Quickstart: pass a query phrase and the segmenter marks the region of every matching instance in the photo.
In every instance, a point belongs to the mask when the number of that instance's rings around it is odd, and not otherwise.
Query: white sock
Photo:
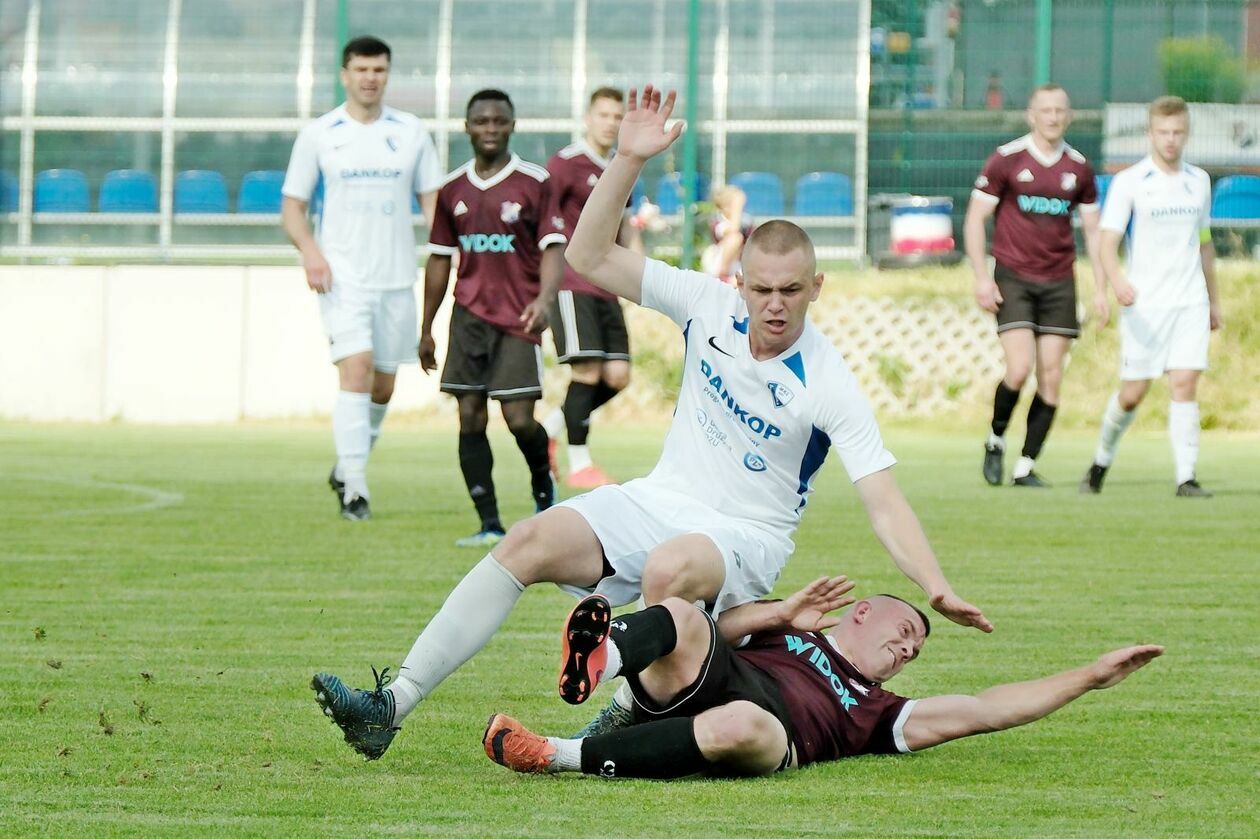
[[[1005,442],[1004,437],[996,435],[991,430],[988,440],[986,441],[986,445],[991,448],[995,447],[1001,451],[1005,451]]]
[[[371,401],[369,407],[370,448],[374,448],[380,435],[382,423],[388,409],[388,403],[381,404]]]
[[[1103,467],[1112,466],[1120,438],[1136,417],[1136,407],[1132,410],[1126,411],[1119,405],[1118,392],[1114,392],[1110,397],[1103,415],[1099,440],[1093,463]]]
[[[563,412],[560,408],[556,408],[547,415],[542,424],[549,437],[554,438],[558,438],[565,429],[566,425],[566,421]]]
[[[1197,402],[1183,402],[1171,401],[1169,408],[1169,434],[1173,452],[1176,475],[1176,481],[1178,485],[1195,478],[1200,434],[1200,410]]]
[[[546,738],[557,750],[551,768],[553,772],[573,771],[581,772],[581,739],[569,739],[553,737]]]
[[[628,711],[632,709],[634,705],[634,700],[633,693],[628,682],[623,680],[615,694],[612,701],[624,710]]]
[[[587,445],[576,445],[570,444],[567,449],[567,454],[570,474],[575,473],[591,465],[592,462]]]
[[[511,611],[525,587],[488,553],[454,588],[438,612],[420,634],[399,670],[399,678],[387,688],[394,694],[396,705],[394,724],[398,724],[450,674],[485,646]]]
[[[333,411],[333,430],[335,447],[338,459],[337,474],[346,484],[345,494],[349,496],[357,495],[367,499],[366,466],[371,444],[369,415],[370,395],[365,393],[343,391],[339,391]]]
[[[1016,462],[1012,471],[1012,479],[1025,477],[1032,473],[1035,462],[1034,460],[1025,456],[1021,456]]]
[[[619,649],[614,641],[610,638],[607,644],[607,662],[601,680],[606,682],[618,676],[622,667],[622,658]]]

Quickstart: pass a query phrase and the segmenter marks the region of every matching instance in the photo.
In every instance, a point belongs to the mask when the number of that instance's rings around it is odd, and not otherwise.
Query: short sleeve
[[[641,296],[641,305],[661,312],[682,328],[699,310],[711,308],[731,309],[739,292],[712,276],[698,272],[676,268],[660,261],[648,258],[645,262]]]
[[[1108,189],[1101,216],[1100,229],[1120,233],[1124,233],[1128,228],[1133,208],[1133,198],[1131,184],[1131,178],[1127,177],[1127,172],[1122,172],[1114,177]]]
[[[314,123],[302,128],[294,144],[282,189],[282,195],[305,202],[309,202],[317,185],[320,173]]]
[[[1077,191],[1076,201],[1078,209],[1097,210],[1099,204],[1096,176],[1092,167],[1087,163],[1082,167],[1083,173]]]
[[[1199,222],[1199,231],[1210,231],[1211,225],[1211,215],[1212,195],[1210,179],[1206,172],[1200,172],[1199,175],[1202,182],[1203,202]],[[1210,238],[1204,240],[1201,236],[1201,241],[1210,241]]]
[[[851,372],[840,362],[830,366],[836,371],[826,386],[828,397],[825,410],[820,417],[823,427],[839,457],[851,482],[855,482],[869,475],[895,465],[896,459],[884,446],[874,412]]]
[[[540,183],[539,197],[540,205],[537,233],[539,237],[538,245],[541,250],[553,244],[566,244],[569,232],[561,211],[559,191],[550,177]]]
[[[442,179],[442,173],[436,148],[431,136],[427,130],[420,128],[419,158],[417,162],[413,191],[420,194],[432,192],[440,188]]]
[[[439,191],[436,203],[435,214],[429,234],[429,252],[435,254],[449,256],[456,254],[456,236],[450,202],[452,189],[444,188]]]
[[[975,179],[972,197],[994,203],[1000,201],[1007,189],[1006,160],[1001,154],[994,152],[986,161],[979,176]]]

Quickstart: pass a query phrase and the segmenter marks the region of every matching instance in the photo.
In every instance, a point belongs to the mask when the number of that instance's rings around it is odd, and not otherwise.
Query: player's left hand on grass
[[[835,626],[840,622],[840,618],[826,614],[855,602],[853,597],[846,596],[856,585],[845,576],[841,575],[833,577],[821,577],[781,602],[778,609],[781,624],[805,632],[814,632]]]
[[[1157,645],[1140,645],[1109,652],[1100,657],[1091,667],[1091,688],[1095,690],[1104,689],[1113,686],[1163,653],[1164,647]]]
[[[1223,328],[1223,315],[1220,306],[1216,304],[1210,304],[1209,310],[1210,316],[1210,330],[1215,331]]]
[[[963,600],[951,591],[947,591],[931,597],[929,601],[933,609],[950,620],[958,624],[976,628],[987,633],[993,631],[993,625],[984,615],[979,608]]]
[[[1105,293],[1100,293],[1095,295],[1094,300],[1094,308],[1099,330],[1107,327],[1110,321],[1110,307],[1108,298]]]
[[[520,316],[520,321],[524,326],[525,330],[530,333],[540,333],[546,329],[549,321],[548,307],[539,298],[526,305]]]

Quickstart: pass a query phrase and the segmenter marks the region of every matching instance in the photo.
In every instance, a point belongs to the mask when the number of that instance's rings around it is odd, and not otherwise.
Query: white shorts
[[[396,373],[399,364],[418,361],[418,327],[415,297],[412,289],[371,290],[334,281],[332,291],[319,296],[322,319],[329,340],[331,360],[335,363],[350,356],[365,352],[372,352],[374,369],[386,373]]]
[[[1120,379],[1124,381],[1148,380],[1158,378],[1170,370],[1203,370],[1207,368],[1210,327],[1209,309],[1206,304],[1179,308],[1146,310],[1129,307],[1121,311],[1120,322],[1122,359]]]
[[[619,486],[606,486],[561,502],[558,506],[569,507],[583,516],[601,543],[607,561],[615,573],[591,588],[561,585],[564,590],[579,597],[595,592],[605,595],[614,606],[629,604],[641,595],[642,573],[650,552],[661,543],[680,535],[697,534],[708,536],[720,550],[726,567],[725,581],[710,613],[715,619],[722,611],[762,598],[772,590],[794,547],[790,539],[740,520],[729,517],[687,496],[660,489],[641,478]]]

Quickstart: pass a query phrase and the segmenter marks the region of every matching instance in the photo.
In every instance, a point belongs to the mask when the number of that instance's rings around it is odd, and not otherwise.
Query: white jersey
[[[321,177],[324,190],[323,211],[317,221],[316,238],[331,269],[334,284],[345,283],[371,290],[387,290],[412,287],[417,277],[416,246],[411,214],[412,194],[434,191],[441,187],[442,173],[432,139],[419,117],[384,106],[378,119],[365,125],[350,117],[344,104],[306,125],[296,139],[282,191],[285,196],[309,202]]]
[[[1208,300],[1200,253],[1200,232],[1209,228],[1211,199],[1210,178],[1202,169],[1184,163],[1176,174],[1167,174],[1149,157],[1115,175],[1108,190],[1100,224],[1101,229],[1127,234],[1127,278],[1137,291],[1135,306],[1141,309],[1165,309],[1207,304]]]
[[[682,327],[685,343],[684,371],[676,410],[658,464],[643,482],[699,500],[720,512],[789,538],[797,527],[815,478],[830,448],[835,447],[852,481],[894,465],[895,460],[883,445],[873,412],[838,350],[807,320],[803,335],[784,353],[762,362],[753,357],[748,343],[748,310],[738,291],[709,275],[677,269],[648,258],[642,284],[642,304],[665,314]]]

